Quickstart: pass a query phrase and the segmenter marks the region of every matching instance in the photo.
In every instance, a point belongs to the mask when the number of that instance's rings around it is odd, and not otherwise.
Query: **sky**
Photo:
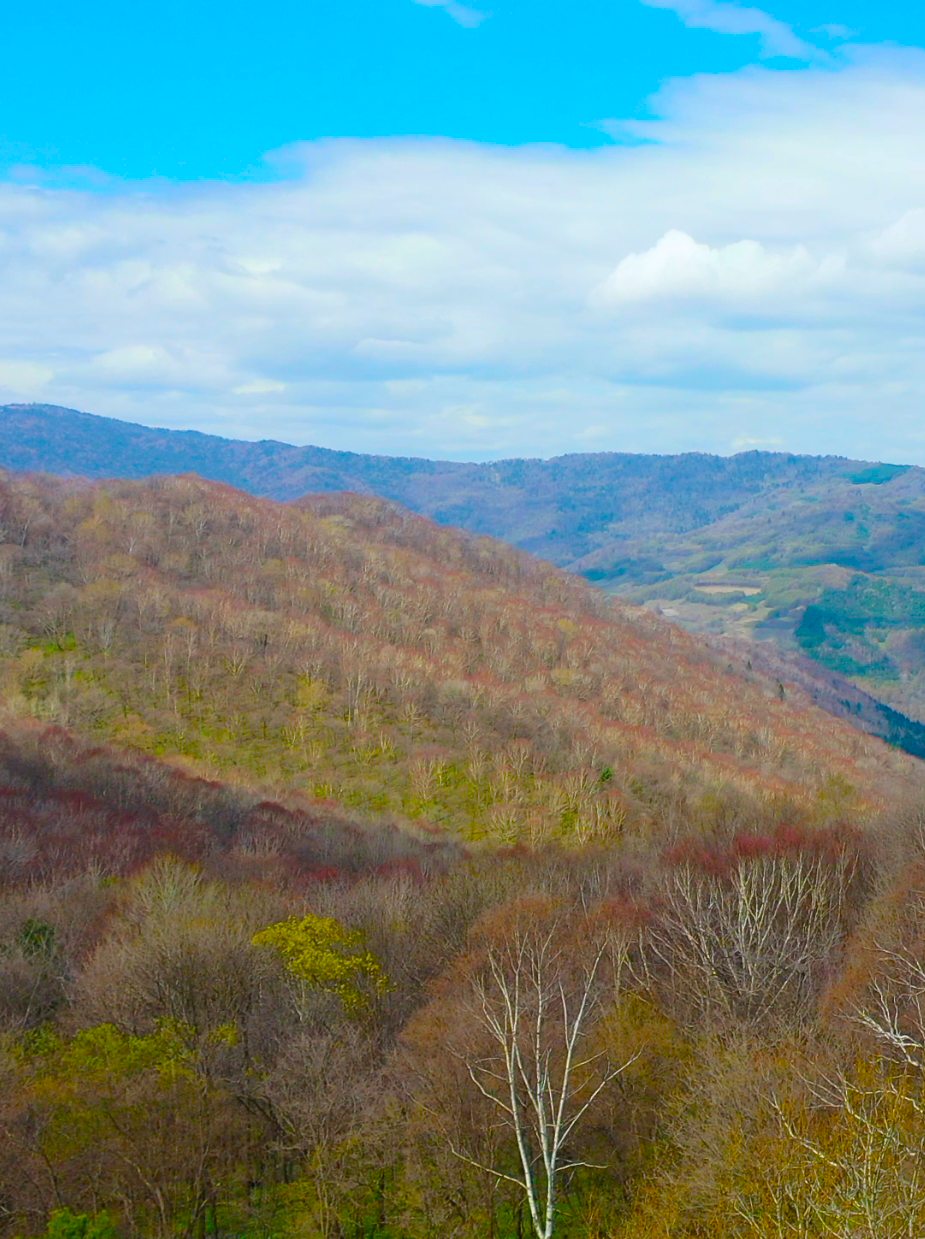
[[[0,403],[39,401],[153,425],[362,451],[475,460],[584,451],[786,450],[925,464],[925,8],[893,0],[778,2],[771,11],[727,0],[504,0],[371,0],[126,4],[11,5],[4,19],[6,58],[0,85]]]

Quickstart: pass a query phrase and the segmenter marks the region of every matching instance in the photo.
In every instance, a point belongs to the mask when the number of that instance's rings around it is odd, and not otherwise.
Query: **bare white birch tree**
[[[925,960],[917,947],[901,944],[895,947],[875,946],[874,957],[878,967],[877,973],[868,985],[864,1000],[858,1004],[852,1014],[855,1024],[873,1037],[883,1055],[919,1072],[925,1071]]]
[[[755,1236],[843,1239],[919,1239],[925,1232],[925,975],[921,931],[925,900],[921,891],[914,890],[904,907],[890,906],[890,915],[871,942],[861,941],[856,967],[865,978],[862,991],[846,1005],[847,1019],[869,1044],[851,1069],[837,1066],[828,1070],[810,1064],[770,1101],[774,1117],[789,1146],[789,1159],[776,1170],[771,1157],[761,1192],[739,1194],[733,1201],[734,1210]]]
[[[491,1174],[517,1185],[523,1193],[537,1239],[552,1239],[556,1229],[560,1177],[570,1169],[589,1165],[569,1151],[580,1125],[608,1085],[632,1063],[632,1056],[615,1065],[602,1049],[594,1050],[594,1032],[605,1005],[615,997],[625,957],[624,945],[598,935],[576,942],[577,925],[563,916],[541,924],[515,923],[509,940],[489,945],[471,979],[467,1007],[484,1034],[479,1049],[463,1055],[469,1078],[515,1138],[519,1168],[512,1174],[478,1162],[456,1147],[453,1153]]]
[[[730,1193],[732,1211],[758,1239],[920,1239],[925,1225],[925,1132],[921,1123],[922,1101],[919,1085],[906,1073],[877,1076],[877,1068],[869,1066],[866,1079],[850,1078],[842,1072],[801,1078],[803,1094],[800,1102],[775,1100],[771,1103],[782,1135],[789,1141],[788,1155],[779,1166],[772,1157],[761,1173],[761,1190]]]

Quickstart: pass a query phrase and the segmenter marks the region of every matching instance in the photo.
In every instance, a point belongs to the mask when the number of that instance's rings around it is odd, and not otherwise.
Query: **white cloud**
[[[26,361],[0,359],[0,400],[11,395],[15,397],[20,396],[26,398],[36,396],[50,383],[54,376],[54,371],[48,366]]]
[[[286,384],[273,380],[258,379],[238,386],[233,389],[235,395],[256,395],[282,392],[286,390]]]
[[[732,307],[766,308],[770,299],[782,296],[792,299],[793,293],[838,271],[842,264],[838,258],[830,258],[821,263],[813,260],[802,244],[780,253],[772,253],[758,242],[746,239],[715,248],[698,242],[685,232],[672,228],[649,250],[627,255],[604,282],[591,292],[592,304],[602,306],[640,303],[648,301],[691,301],[702,314],[704,302],[710,301]]]
[[[820,51],[796,35],[791,27],[762,10],[733,3],[729,0],[641,0],[645,6],[673,11],[687,27],[700,28],[732,35],[756,35],[760,36],[761,56],[766,57],[778,56],[802,60],[811,60],[818,57]]]
[[[163,347],[138,344],[122,346],[102,353],[93,358],[92,363],[97,369],[120,379],[134,379],[160,375],[171,366],[171,359]]]
[[[441,8],[458,24],[467,28],[474,28],[481,24],[490,14],[461,3],[456,0],[414,0],[414,2],[425,7],[432,7]]]
[[[274,156],[275,180],[264,183],[113,185],[81,191],[8,183],[0,185],[0,400],[43,399],[141,422],[384,452],[477,457],[544,454],[595,447],[628,450],[728,450],[734,441],[778,439],[789,449],[925,461],[921,424],[925,365],[925,53],[853,51],[845,64],[780,72],[761,68],[670,83],[652,103],[654,119],[625,126],[640,141],[593,150],[497,148],[437,140],[335,141],[297,146]]]
[[[881,232],[873,239],[871,248],[875,258],[888,265],[900,269],[907,268],[919,270],[925,265],[925,208],[919,207],[906,212],[893,224]]]

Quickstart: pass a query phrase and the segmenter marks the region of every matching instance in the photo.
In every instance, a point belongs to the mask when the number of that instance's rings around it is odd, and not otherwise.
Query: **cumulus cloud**
[[[802,244],[775,254],[758,242],[746,239],[716,248],[696,241],[685,232],[672,228],[647,251],[627,255],[604,282],[592,291],[591,303],[598,306],[621,305],[651,302],[691,302],[701,314],[707,302],[731,308],[752,306],[760,310],[777,298],[793,299],[794,295],[833,277],[843,266],[835,255],[820,262],[814,260]]]
[[[925,368],[925,54],[857,51],[843,66],[744,72],[670,83],[652,103],[652,119],[626,126],[637,141],[582,152],[545,147],[511,149],[437,140],[326,141],[291,148],[274,156],[274,179],[261,183],[109,185],[77,191],[16,181],[0,185],[0,400],[41,399],[140,422],[373,451],[479,458],[578,450],[732,450],[736,443],[775,439],[792,449],[925,462],[921,407]]]
[[[732,35],[758,35],[760,39],[761,55],[765,57],[783,57],[801,60],[811,60],[819,56],[819,50],[797,36],[791,27],[762,10],[733,3],[728,0],[641,0],[648,7],[666,9],[674,12],[687,27],[700,28]]]

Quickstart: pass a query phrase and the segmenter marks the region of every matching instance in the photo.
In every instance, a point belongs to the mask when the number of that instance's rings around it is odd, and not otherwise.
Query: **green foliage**
[[[127,1033],[110,1024],[101,1024],[82,1029],[67,1039],[51,1029],[41,1029],[26,1040],[24,1049],[43,1088],[49,1096],[57,1095],[59,1090],[70,1093],[94,1078],[100,1081],[129,1080],[151,1071],[170,1076],[190,1069],[193,1062],[185,1029],[175,1021],[161,1020],[155,1032],[145,1035]]]
[[[851,482],[857,485],[866,484],[881,485],[890,481],[908,471],[911,466],[879,463],[848,475]]]
[[[48,958],[55,954],[56,938],[54,927],[41,920],[29,918],[24,923],[20,932],[20,942],[25,952],[29,955]]]
[[[808,605],[805,610],[802,618],[795,632],[795,637],[807,652],[815,651],[826,639],[825,618],[825,613],[820,607],[813,605]]]
[[[309,915],[300,919],[294,917],[270,926],[253,937],[255,945],[271,948],[280,955],[288,971],[306,985],[335,995],[341,1000],[346,1011],[352,1015],[362,1014],[369,1006],[369,989],[380,995],[388,989],[389,983],[374,956],[364,949],[362,932],[348,930],[331,918]]]
[[[917,629],[925,625],[925,592],[885,581],[856,576],[842,589],[827,588],[821,592],[818,602],[807,606],[794,634],[803,650],[831,669],[845,675],[882,680],[899,680],[900,668],[882,646],[884,632],[899,629]]]
[[[43,1239],[114,1239],[115,1229],[109,1215],[105,1212],[93,1216],[73,1213],[69,1208],[59,1208],[51,1212]]]

